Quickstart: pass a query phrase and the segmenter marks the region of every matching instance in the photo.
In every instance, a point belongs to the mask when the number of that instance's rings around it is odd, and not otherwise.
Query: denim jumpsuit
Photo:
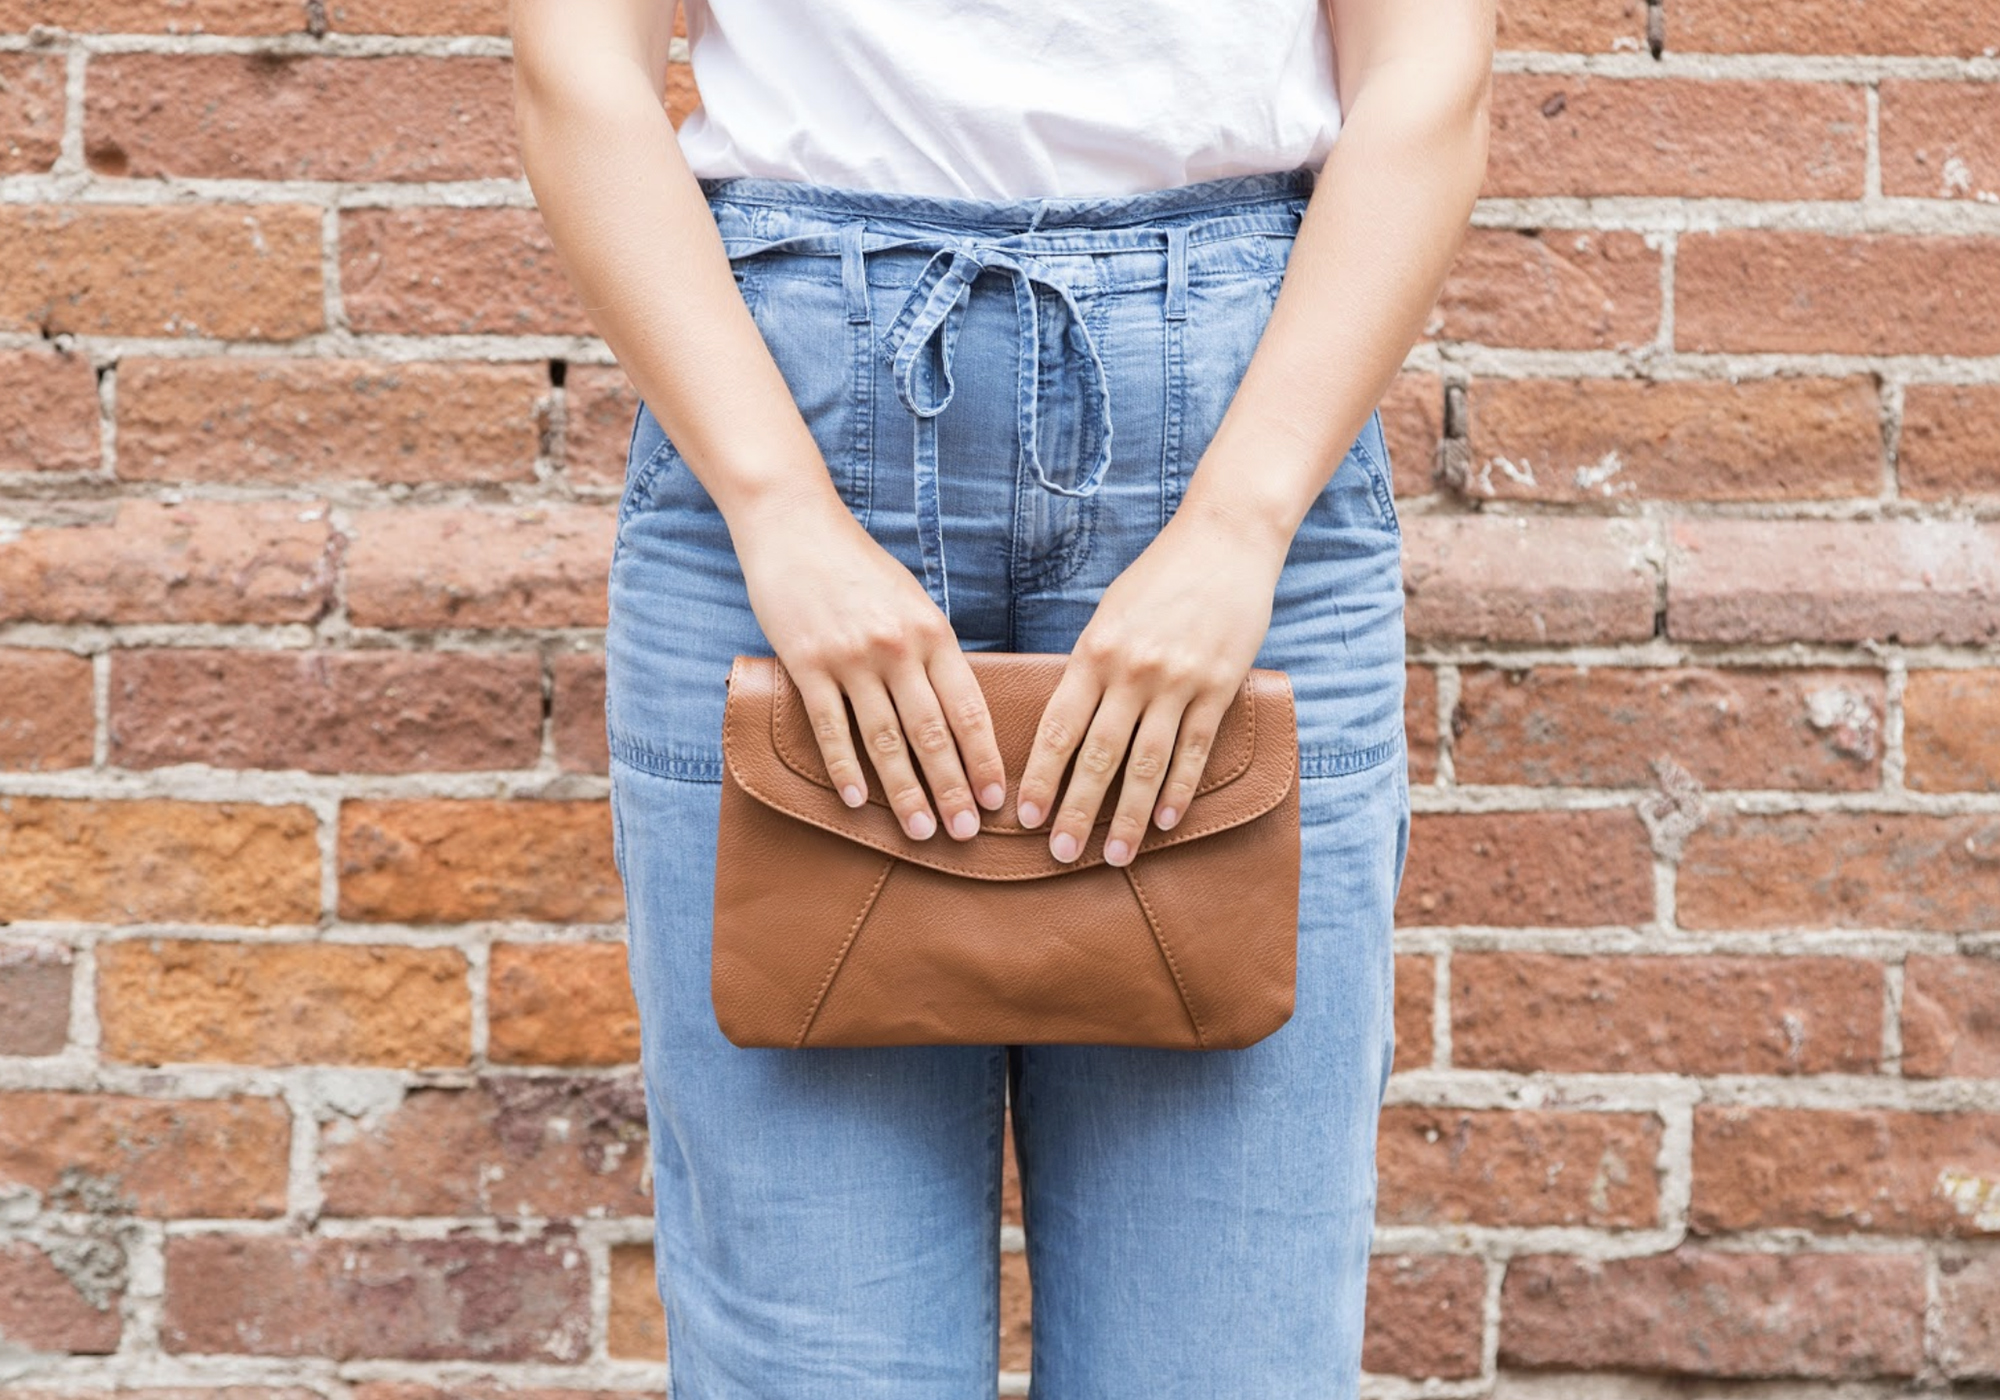
[[[658,1278],[666,1304],[674,1400],[971,1400],[996,1394],[1003,1117],[1012,1111],[1032,1290],[1032,1395],[1049,1400],[1333,1400],[1356,1394],[1376,1189],[1375,1130],[1393,1054],[1391,919],[1409,834],[1400,535],[1379,414],[1372,416],[1308,511],[1287,553],[1257,665],[1289,672],[1299,713],[1302,861],[1296,1013],[1280,1031],[1242,1051],[1188,1051],[1061,1045],[772,1050],[735,1048],[719,1033],[709,995],[709,956],[725,676],[736,653],[769,655],[722,515],[646,406],[634,422],[610,576],[606,698],[616,856],[625,885],[651,1139]],[[700,180],[743,295],[854,517],[928,588],[965,649],[1069,652],[1103,592],[1174,512],[1266,325],[1315,176],[1305,168],[1217,178],[1133,195],[986,201],[743,177]]]

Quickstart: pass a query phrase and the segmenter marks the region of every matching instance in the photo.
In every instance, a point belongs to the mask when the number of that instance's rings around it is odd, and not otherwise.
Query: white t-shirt
[[[1223,176],[1322,164],[1340,125],[1326,0],[705,0],[685,0],[692,72],[703,101],[680,125],[679,142],[696,175],[762,177],[935,195],[993,199],[1128,194]]]

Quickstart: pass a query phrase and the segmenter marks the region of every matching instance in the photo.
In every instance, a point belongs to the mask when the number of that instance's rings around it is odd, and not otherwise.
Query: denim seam
[[[855,418],[850,462],[842,466],[848,478],[851,505],[864,529],[870,525],[874,500],[874,438],[875,432],[876,358],[873,353],[873,307],[865,320],[850,322],[854,339],[852,398],[851,409]]]
[[[1378,429],[1379,408],[1371,416],[1353,447],[1362,459],[1370,477],[1370,489],[1383,527],[1400,536],[1400,523],[1395,510],[1388,465],[1376,452],[1369,442],[1370,435]]]
[[[1308,746],[1300,750],[1299,771],[1302,778],[1327,777],[1349,775],[1375,766],[1396,755],[1404,746],[1405,738],[1400,729],[1392,738],[1358,749],[1337,749]]]
[[[720,754],[683,749],[663,750],[651,749],[619,736],[613,735],[608,738],[610,757],[614,761],[655,776],[693,782],[721,783],[724,764]]]

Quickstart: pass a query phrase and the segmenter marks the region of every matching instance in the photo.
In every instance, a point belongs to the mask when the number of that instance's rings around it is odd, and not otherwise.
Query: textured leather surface
[[[966,652],[986,697],[1010,783],[1006,801],[967,843],[940,833],[921,841],[904,834],[871,768],[866,803],[849,809],[828,777],[800,695],[776,657],[738,655],[729,674],[722,740],[725,761],[715,882],[712,994],[719,1027],[734,1044],[750,1047],[1040,1043],[1090,1043],[1214,1049],[1246,1046],[1277,1030],[1293,1013],[1300,870],[1297,729],[1291,686],[1283,671],[1254,668],[1221,719],[1210,761],[1188,811],[1172,831],[1148,830],[1131,865],[1107,866],[1102,851],[1123,773],[1113,783],[1082,853],[1066,864],[1048,852],[1049,823],[1024,831],[1015,818],[1015,790],[1043,711],[1069,658],[1059,653]]]

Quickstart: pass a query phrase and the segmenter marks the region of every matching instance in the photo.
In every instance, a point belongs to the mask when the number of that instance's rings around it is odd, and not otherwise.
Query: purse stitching
[[[1168,965],[1184,1008],[1194,1029],[1198,1047],[1207,1048],[1207,1036],[1199,1016],[1194,1009],[1176,959],[1150,903],[1131,866],[1124,869],[1127,881],[1140,903],[1155,941]]]
[[[886,862],[874,885],[868,893],[848,933],[837,950],[808,1009],[794,1043],[794,1048],[802,1048],[836,977],[847,958],[853,944],[884,883],[897,863],[893,858]]]

